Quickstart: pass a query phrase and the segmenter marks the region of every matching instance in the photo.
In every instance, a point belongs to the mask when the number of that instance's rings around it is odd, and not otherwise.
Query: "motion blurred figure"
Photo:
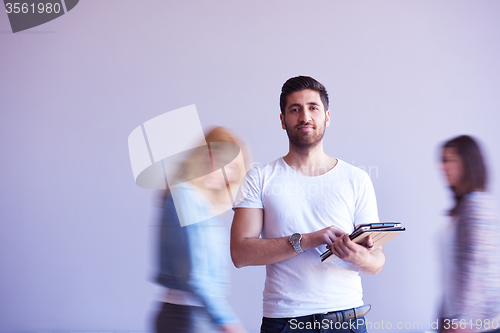
[[[442,244],[444,291],[440,315],[441,319],[440,332],[485,332],[489,331],[500,332],[498,319],[500,314],[500,274],[499,257],[500,241],[498,220],[494,213],[494,203],[491,196],[487,191],[487,174],[485,164],[479,146],[473,138],[464,135],[452,139],[444,144],[442,150],[442,167],[445,176],[454,198],[454,205],[449,212],[450,219],[449,228],[442,236]]]
[[[161,221],[158,283],[166,287],[160,310],[156,318],[156,333],[168,333],[246,332],[226,300],[229,289],[229,235],[221,215],[232,207],[231,190],[236,191],[245,172],[240,145],[237,139],[225,129],[217,127],[206,136],[207,144],[195,149],[179,168],[173,181],[169,180],[169,188],[164,196],[163,213]]]

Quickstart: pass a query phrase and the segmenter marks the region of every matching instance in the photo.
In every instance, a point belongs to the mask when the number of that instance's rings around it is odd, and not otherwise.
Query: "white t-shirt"
[[[322,175],[314,177],[305,176],[292,169],[282,157],[272,163],[251,169],[241,187],[235,208],[264,208],[264,223],[261,238],[280,238],[297,233],[309,233],[334,225],[348,233],[354,230],[354,225],[379,222],[375,195],[372,183],[367,173],[340,160],[334,168]],[[326,250],[326,246],[320,246],[284,261],[266,266],[266,277],[263,310],[264,317],[279,318],[300,316],[352,308],[363,305],[361,280],[356,267],[344,261],[321,263],[320,254]]]

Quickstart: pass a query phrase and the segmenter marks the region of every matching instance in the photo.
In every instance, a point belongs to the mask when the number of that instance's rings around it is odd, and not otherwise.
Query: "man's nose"
[[[300,113],[299,121],[302,122],[306,123],[310,121],[311,120],[311,116],[309,112],[306,110],[302,110]]]

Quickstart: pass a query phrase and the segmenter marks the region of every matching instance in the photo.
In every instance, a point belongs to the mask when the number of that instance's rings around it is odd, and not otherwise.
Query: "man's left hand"
[[[337,239],[332,245],[332,253],[341,259],[345,261],[353,264],[359,266],[364,264],[370,260],[370,250],[366,247],[358,244],[354,242],[350,239],[348,234],[344,234]],[[373,243],[370,236],[370,244],[366,244],[371,246]]]
[[[359,268],[364,272],[370,274],[377,274],[382,268],[385,261],[385,256],[380,248],[375,250],[369,248],[373,246],[373,241],[369,235],[367,239],[366,246],[360,245],[354,242],[350,239],[348,233],[341,236],[331,245],[331,252],[341,259],[345,261],[353,264]]]

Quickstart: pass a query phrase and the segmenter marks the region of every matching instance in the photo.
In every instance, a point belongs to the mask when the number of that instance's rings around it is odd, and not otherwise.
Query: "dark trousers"
[[[204,307],[187,306],[168,303],[161,303],[160,309],[156,317],[155,328],[156,326],[156,333],[211,333],[220,332],[219,330]]]

